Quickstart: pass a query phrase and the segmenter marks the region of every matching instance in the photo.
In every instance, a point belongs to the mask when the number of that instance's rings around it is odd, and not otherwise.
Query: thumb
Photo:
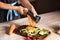
[[[24,13],[27,13],[28,11],[27,7],[26,9],[25,7],[23,10]]]

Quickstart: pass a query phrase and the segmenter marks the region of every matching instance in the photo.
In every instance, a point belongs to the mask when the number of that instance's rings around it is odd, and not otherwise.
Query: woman
[[[11,20],[19,19],[20,18],[20,14],[22,14],[22,15],[25,14],[25,12],[26,12],[29,10],[34,14],[35,17],[37,15],[37,12],[35,11],[34,7],[30,4],[29,0],[19,0],[23,6],[20,5],[18,5],[17,1],[18,2],[18,0],[0,0],[0,14],[3,14],[3,21],[10,21]],[[23,6],[25,6],[23,7]]]

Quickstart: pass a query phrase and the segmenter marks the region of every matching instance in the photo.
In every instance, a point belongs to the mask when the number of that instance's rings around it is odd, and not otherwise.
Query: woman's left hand
[[[18,6],[17,10],[18,12],[19,13],[23,15],[28,11],[28,9],[21,6]]]

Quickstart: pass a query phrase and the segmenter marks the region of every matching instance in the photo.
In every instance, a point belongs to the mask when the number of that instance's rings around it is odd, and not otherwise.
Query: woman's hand
[[[19,13],[23,15],[28,11],[28,9],[21,6],[18,6],[17,10],[18,12]]]
[[[23,6],[29,9],[34,15],[34,16],[38,15],[32,4],[29,2],[31,0],[19,0]]]

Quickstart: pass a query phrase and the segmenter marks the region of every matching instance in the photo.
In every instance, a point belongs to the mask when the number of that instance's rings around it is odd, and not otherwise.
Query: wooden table
[[[52,32],[54,29],[53,30],[52,26],[55,27],[52,25],[56,25],[60,26],[60,11],[55,11],[57,12],[52,12],[39,15],[40,17],[41,15],[41,20],[39,21],[40,22],[35,25],[42,28],[44,28],[51,31],[51,32],[51,34],[47,36],[44,40],[60,40],[60,35],[56,34],[57,33]],[[14,23],[15,24],[18,26],[21,25],[27,25],[29,23],[27,18],[23,18],[21,19],[20,19],[8,22],[0,23],[0,40],[24,40],[25,38],[21,36],[16,34],[8,35],[6,32],[6,30],[7,32],[10,26],[10,24]]]

